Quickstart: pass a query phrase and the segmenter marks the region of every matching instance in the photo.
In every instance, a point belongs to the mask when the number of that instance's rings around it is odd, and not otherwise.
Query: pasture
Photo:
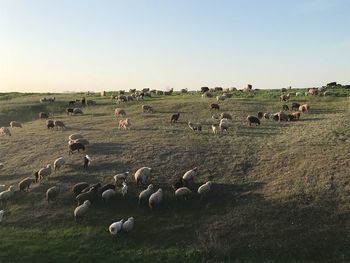
[[[117,104],[108,96],[77,94],[53,94],[57,100],[52,103],[40,103],[39,99],[48,94],[0,94],[0,126],[8,126],[11,120],[21,121],[23,128],[10,129],[13,136],[0,136],[0,161],[5,166],[0,171],[0,184],[15,185],[16,191],[13,198],[0,206],[6,212],[0,226],[0,262],[121,262],[231,262],[345,262],[350,260],[350,150],[350,103],[348,90],[338,89],[332,93],[345,96],[292,96],[287,105],[294,101],[310,104],[310,112],[302,115],[299,121],[281,122],[263,119],[260,126],[249,126],[246,120],[247,115],[257,115],[258,111],[273,113],[281,110],[280,91],[257,91],[254,95],[234,93],[232,97],[219,102],[220,110],[210,110],[209,104],[218,102],[213,98],[202,98],[200,93],[175,94],[170,96],[155,96],[140,102],[135,101]],[[72,214],[77,204],[70,188],[77,182],[102,183],[113,183],[113,175],[130,170],[131,175],[127,180],[129,191],[124,199],[120,194],[108,204],[99,199],[92,204],[87,216],[80,222],[76,223]],[[160,208],[152,212],[147,205],[138,206],[137,197],[142,188],[136,186],[133,175],[137,169],[144,166],[152,167],[151,183],[165,191],[164,202]],[[61,156],[67,160],[65,165],[39,184],[33,184],[28,193],[18,192],[18,182]],[[170,182],[193,167],[198,167],[198,175],[190,186],[194,193],[189,200],[176,200]],[[84,115],[71,116],[64,113],[69,100],[85,97],[96,100],[97,105],[83,107]],[[85,152],[68,155],[68,135],[81,132],[90,142]],[[107,230],[111,223],[131,216],[135,218],[134,231],[112,237]],[[211,117],[222,112],[230,113],[233,117],[232,124],[227,133],[212,134],[211,125],[219,122]],[[50,112],[50,118],[64,121],[67,128],[63,130],[47,130],[44,120],[37,119],[40,111]],[[120,130],[114,112],[115,107],[124,108],[132,125],[130,130]],[[47,204],[45,197],[46,190],[60,182],[66,188],[59,196],[57,201]],[[213,181],[212,192],[204,198],[197,197],[197,187],[209,180]],[[202,132],[193,132],[187,125],[188,121],[202,123]],[[86,153],[93,159],[89,170],[83,170],[83,158]],[[156,112],[141,114],[141,104],[151,105]],[[170,116],[179,111],[180,117],[178,123],[170,123]]]

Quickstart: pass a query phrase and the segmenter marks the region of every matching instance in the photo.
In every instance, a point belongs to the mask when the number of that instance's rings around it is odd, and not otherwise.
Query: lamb
[[[62,129],[66,128],[66,127],[63,121],[55,120],[54,123],[54,127],[58,128],[56,129],[62,128]]]
[[[188,122],[188,125],[191,130],[200,132],[202,129],[202,128],[201,124],[197,123]]]
[[[216,134],[218,133],[218,127],[214,125],[211,125],[213,133]]]
[[[73,141],[80,138],[84,138],[83,137],[81,134],[75,133],[76,134],[71,134],[69,137],[69,141]]]
[[[66,108],[66,110],[65,110],[67,115],[71,114],[72,115],[74,111],[74,108]],[[74,101],[74,103],[75,103],[75,102]]]
[[[172,123],[176,123],[178,121],[180,114],[181,113],[176,113],[172,114],[170,121]]]
[[[12,128],[17,127],[22,128],[22,124],[19,122],[15,121],[11,121],[10,123],[10,127]]]
[[[209,181],[199,187],[197,193],[198,191],[198,194],[202,195],[202,196],[207,194],[209,193],[211,189],[212,183],[213,182]]]
[[[115,116],[117,117],[118,116],[122,116],[122,117],[126,116],[126,113],[124,109],[120,108],[116,108],[115,111]]]
[[[10,130],[6,127],[1,127],[0,130],[0,135],[3,136],[11,136],[11,134]]]
[[[258,119],[262,119],[264,115],[263,112],[260,111],[257,113]]]
[[[75,108],[74,107],[73,112],[74,115],[79,114],[83,115],[83,111],[79,108]]]
[[[0,224],[2,222],[4,213],[4,210],[0,210]]]
[[[154,189],[153,184],[149,184],[151,185],[148,185],[147,189],[143,190],[139,195],[139,199],[138,203],[140,204],[142,200],[148,200],[151,195],[154,191],[152,190]]]
[[[150,198],[149,199],[149,206],[152,210],[153,209],[157,206],[159,206],[163,199],[163,192],[161,188],[159,188],[155,193],[151,194]]]
[[[303,113],[307,113],[309,110],[309,105],[308,104],[304,104],[299,107],[299,111]]]
[[[124,220],[122,218],[120,221],[112,223],[109,227],[109,230],[110,234],[115,235],[116,235],[122,231],[123,224]]]
[[[298,110],[300,106],[300,104],[296,102],[293,102],[291,108],[293,110]]]
[[[247,117],[247,121],[249,122],[249,126],[251,126],[251,124],[253,124],[260,125],[260,121],[257,117],[249,115]]]
[[[111,199],[116,195],[116,191],[113,189],[109,189],[105,190],[102,194],[102,198],[105,202],[110,200]]]
[[[75,208],[74,213],[75,221],[76,221],[81,218],[85,216],[88,211],[91,204],[92,203],[88,200],[85,200],[83,204],[78,206],[78,207]]]
[[[69,155],[74,153],[74,151],[76,151],[80,152],[80,150],[86,151],[85,150],[85,146],[80,143],[74,143],[70,145],[69,146]]]
[[[62,157],[58,158],[54,161],[54,169],[55,171],[60,169],[65,163],[65,159]]]
[[[89,188],[91,189],[87,192],[80,193],[77,197],[76,195],[76,199],[78,203],[78,205],[82,204],[84,201],[89,200],[90,202],[94,201],[95,197],[96,199],[97,192],[97,188],[93,188],[95,187],[91,188]]]
[[[126,195],[128,191],[128,187],[124,181],[122,184],[121,194],[122,192],[123,197]]]
[[[89,187],[89,184],[86,182],[81,182],[79,183],[78,183],[73,186],[73,190],[72,190],[75,196],[78,196],[84,189]]]
[[[197,174],[198,168],[196,167],[192,169],[187,171],[187,173],[186,171],[182,178],[184,182],[188,182],[194,180],[194,178]]]
[[[24,179],[19,182],[18,187],[19,185],[19,190],[25,192],[29,190],[31,183],[35,182],[35,179],[28,177]]]
[[[120,182],[122,181],[125,182],[126,180],[126,179],[130,173],[129,171],[126,172],[114,175],[113,177],[115,182],[115,186],[116,185]]]
[[[51,129],[50,128],[54,129],[55,125],[54,126],[54,121],[52,120],[47,120],[46,123],[47,129]]]
[[[133,217],[129,217],[131,218],[127,218],[129,219],[123,223],[122,227],[122,231],[127,232],[127,233],[131,231],[133,229],[134,225],[134,219]]]
[[[220,119],[227,119],[232,120],[232,116],[228,113],[224,112],[220,114]]]
[[[186,200],[192,193],[192,191],[187,187],[182,187],[178,189],[175,192],[175,197],[178,199],[182,197]]]
[[[41,181],[44,177],[47,177],[51,175],[51,164],[46,164],[48,165],[44,168],[41,168],[38,172],[38,176]]]
[[[152,168],[146,167],[142,167],[135,172],[134,177],[137,184],[138,186],[140,182],[143,186],[145,184],[148,179],[151,175]]]
[[[154,112],[153,107],[152,107],[148,105],[142,105],[142,113],[153,113]]]
[[[130,129],[131,124],[130,119],[126,118],[126,119],[119,120],[119,129],[124,128],[122,129],[128,130],[126,129]]]
[[[49,115],[48,113],[44,112],[40,112],[39,114],[39,118],[42,119],[48,119]]]
[[[61,190],[61,188],[58,184],[58,186],[54,186],[50,188],[46,191],[46,199],[49,205],[50,200],[51,201],[55,201]]]
[[[220,108],[220,106],[218,104],[214,103],[213,103],[210,105],[210,109],[215,109],[219,110]]]
[[[6,190],[0,193],[0,201],[2,202],[7,200],[13,197],[14,193],[14,189],[15,190],[13,186],[8,186],[10,187]]]

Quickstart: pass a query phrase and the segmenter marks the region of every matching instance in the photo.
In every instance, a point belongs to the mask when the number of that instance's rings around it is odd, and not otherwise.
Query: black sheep
[[[83,144],[79,143],[73,143],[69,145],[69,156],[71,153],[72,155],[74,151],[76,151],[80,152],[80,150],[81,150],[85,151],[85,146]]]

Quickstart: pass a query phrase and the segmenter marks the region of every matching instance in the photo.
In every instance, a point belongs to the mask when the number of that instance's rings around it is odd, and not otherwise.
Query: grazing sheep
[[[75,134],[71,134],[69,137],[69,141],[73,141],[84,137],[80,134],[76,133]]]
[[[78,206],[78,207],[75,208],[74,213],[75,221],[76,221],[81,218],[85,216],[88,211],[91,204],[92,203],[88,200],[85,200],[83,204]]]
[[[213,103],[210,105],[210,109],[215,109],[219,110],[220,108],[220,106],[218,104],[214,103]]]
[[[257,113],[258,119],[262,119],[264,115],[263,112],[260,111]]]
[[[54,126],[54,121],[52,120],[46,120],[46,123],[47,129],[51,129],[49,128],[54,129],[55,125]]]
[[[49,114],[45,112],[40,112],[39,114],[39,118],[42,119],[47,119],[49,116]]]
[[[66,128],[66,127],[63,121],[55,120],[54,123],[54,127],[58,128],[57,129],[61,128],[62,129]]]
[[[279,112],[277,113],[278,119],[279,122],[284,121],[288,121],[289,119],[288,120],[288,115],[282,112]]]
[[[303,113],[307,113],[309,110],[309,105],[308,104],[304,104],[299,107],[299,111]]]
[[[6,185],[0,185],[0,192],[4,191],[6,189]]]
[[[15,188],[12,186],[8,186],[10,187],[6,190],[0,193],[0,202],[6,201],[7,200],[13,197]]]
[[[113,184],[107,184],[105,185],[104,185],[98,189],[98,195],[99,195],[101,196],[103,192],[109,189],[115,190],[115,185]]]
[[[199,187],[197,193],[198,191],[198,194],[202,195],[202,196],[207,194],[209,193],[211,189],[212,183],[213,182],[209,181]]]
[[[249,123],[249,126],[251,126],[251,124],[252,124],[260,125],[260,121],[259,118],[258,118],[254,116],[248,115],[247,118],[246,118]]]
[[[74,151],[76,151],[80,152],[80,150],[86,151],[85,150],[85,146],[80,143],[74,143],[70,145],[69,146],[69,155],[74,153]]]
[[[115,182],[115,186],[116,185],[121,182],[125,182],[126,180],[126,179],[130,173],[129,171],[126,172],[114,175],[113,177]]]
[[[190,170],[186,171],[182,178],[184,182],[188,182],[194,180],[194,178],[197,174],[198,168],[196,167]]]
[[[290,96],[289,92],[287,95],[283,94],[280,96],[280,101],[288,102]]]
[[[67,115],[71,114],[72,115],[74,111],[74,108],[66,108],[65,110]]]
[[[216,134],[218,133],[218,126],[212,125],[211,125],[213,133]]]
[[[170,122],[172,123],[176,123],[178,121],[180,114],[181,113],[176,113],[172,114]]]
[[[154,112],[153,107],[152,107],[148,105],[142,105],[142,113],[153,113]]]
[[[112,223],[109,227],[109,231],[111,235],[116,235],[122,231],[123,224],[124,220],[122,218],[120,221]]]
[[[177,199],[182,198],[184,198],[186,200],[192,193],[192,191],[187,187],[182,187],[178,189],[175,192],[175,196]]]
[[[61,190],[61,188],[58,184],[58,186],[54,186],[50,188],[46,191],[46,199],[48,203],[51,201],[55,201]]]
[[[4,210],[1,210],[0,213],[0,224],[2,222],[4,213]]]
[[[83,115],[83,111],[79,108],[75,108],[74,107],[73,112],[74,115],[79,114]]]
[[[11,136],[11,134],[10,130],[6,127],[1,127],[0,130],[0,135],[5,136]]]
[[[44,168],[41,168],[38,172],[38,176],[41,181],[44,177],[47,177],[51,175],[51,164],[46,164],[48,165]]]
[[[202,129],[202,128],[201,124],[197,123],[188,122],[188,125],[191,130],[200,132]]]
[[[144,185],[151,175],[152,168],[146,167],[142,167],[135,172],[134,177],[137,184],[138,186],[140,182],[143,186]]]
[[[77,196],[85,189],[89,187],[89,184],[86,182],[81,182],[79,183],[78,183],[73,186],[73,190],[72,190],[75,196]]]
[[[81,193],[85,193],[89,191],[91,190],[89,189],[94,189],[96,192],[97,193],[101,192],[99,191],[101,186],[101,183],[97,183],[95,184],[94,184],[84,189],[83,189]]]
[[[282,104],[282,110],[285,111],[289,110],[289,109],[288,105],[284,104],[283,106]]]
[[[87,192],[80,193],[77,197],[76,195],[76,201],[78,202],[78,206],[79,205],[83,203],[85,202],[83,201],[89,200],[91,202],[95,200],[97,194],[97,190],[99,189],[92,187],[94,188],[89,188],[91,189]]]
[[[31,183],[35,182],[35,179],[28,177],[24,179],[19,182],[18,187],[19,185],[19,190],[25,192],[29,190]]]
[[[126,183],[124,181],[122,184],[121,194],[122,192],[123,197],[126,195],[128,191],[128,187]]]
[[[232,120],[232,116],[228,113],[224,112],[220,114],[220,119],[227,119]]]
[[[120,108],[116,108],[115,111],[115,116],[117,117],[118,116],[122,116],[122,117],[126,116],[126,113],[124,109]]]
[[[294,121],[295,120],[295,116],[291,114],[289,114],[287,115],[288,121]]]
[[[300,104],[296,102],[293,102],[291,108],[293,110],[298,110],[300,106]]]
[[[143,190],[139,195],[139,199],[138,203],[140,204],[142,200],[147,200],[147,202],[149,198],[154,191],[152,190],[154,189],[153,184],[149,184],[151,185],[148,185],[147,189]]]
[[[264,113],[263,117],[266,119],[269,119],[270,118],[270,114],[268,113]]]
[[[60,169],[65,163],[65,159],[62,157],[58,158],[54,161],[54,169],[55,171]]]
[[[280,114],[276,113],[272,115],[272,119],[275,121],[278,121],[279,119],[279,115]]]
[[[300,118],[301,113],[298,111],[296,112],[294,112],[290,115],[293,115],[296,120],[299,120]]]
[[[128,130],[126,129],[130,129],[131,124],[130,119],[126,118],[126,119],[119,120],[119,129],[124,128],[122,129]]]
[[[228,131],[228,129],[231,125],[231,121],[229,119],[223,118],[225,119],[221,119],[219,125],[220,131],[222,132],[225,131],[223,130]]]
[[[149,206],[152,210],[153,209],[157,206],[159,206],[163,199],[163,192],[161,188],[159,189],[149,197]]]
[[[127,232],[127,233],[131,231],[133,229],[134,225],[134,219],[133,217],[129,217],[131,218],[127,218],[129,219],[123,223],[122,227],[122,231]]]
[[[103,192],[102,193],[102,199],[106,202],[113,198],[116,194],[116,191],[113,189],[108,189]]]
[[[12,128],[17,127],[22,128],[22,124],[19,122],[15,121],[11,121],[10,123],[10,127]]]
[[[87,170],[91,162],[91,158],[87,155],[85,155],[84,158],[84,167],[83,165],[84,169],[86,169]]]

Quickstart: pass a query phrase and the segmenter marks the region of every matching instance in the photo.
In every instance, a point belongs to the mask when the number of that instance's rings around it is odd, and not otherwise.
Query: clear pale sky
[[[137,0],[112,1],[72,0],[0,0],[0,92],[11,91],[34,92],[91,91],[112,90],[149,87],[157,89],[175,88],[198,89],[202,86],[242,87],[250,82],[256,88],[280,88],[290,86],[299,87],[320,86],[332,81],[350,85],[350,0],[295,0],[291,1],[253,0]]]

